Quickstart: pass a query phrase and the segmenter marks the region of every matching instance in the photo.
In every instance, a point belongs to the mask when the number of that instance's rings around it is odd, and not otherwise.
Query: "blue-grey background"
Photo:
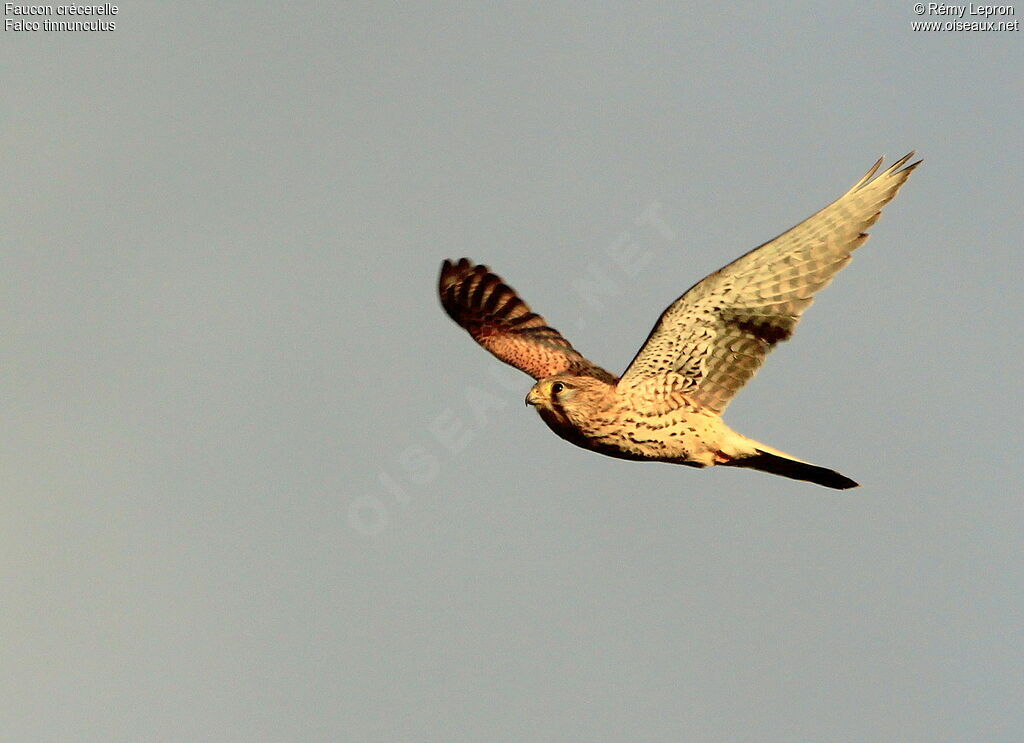
[[[912,33],[913,3],[627,4],[141,3],[121,4],[114,33],[3,33],[2,257],[0,739],[42,741],[1015,741],[1024,738],[1021,438],[1020,434],[1023,33]],[[443,314],[433,293],[440,260],[465,255],[492,266],[593,360],[621,372],[663,308],[696,280],[824,206],[859,178],[880,153],[895,159],[915,147],[925,160],[852,262],[727,413],[739,431],[858,479],[864,487],[844,494],[755,472],[643,465],[595,456],[555,438],[522,400],[532,381],[490,358]]]

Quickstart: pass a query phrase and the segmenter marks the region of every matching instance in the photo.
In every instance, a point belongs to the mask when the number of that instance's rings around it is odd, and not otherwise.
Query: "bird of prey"
[[[447,314],[491,354],[537,379],[526,399],[555,433],[573,444],[605,455],[632,460],[654,460],[703,468],[718,465],[749,468],[838,489],[857,487],[857,483],[835,471],[806,462],[733,431],[720,417],[734,396],[756,372],[776,343],[790,338],[800,318],[814,298],[851,259],[851,252],[867,241],[867,231],[920,162],[907,165],[913,151],[876,176],[882,158],[843,196],[811,217],[703,279],[676,300],[663,313],[621,378],[591,363],[487,267],[465,259],[443,262],[439,280],[440,300]]]

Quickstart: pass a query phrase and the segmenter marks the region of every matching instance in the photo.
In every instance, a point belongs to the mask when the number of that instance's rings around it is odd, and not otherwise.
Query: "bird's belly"
[[[663,461],[700,467],[710,466],[720,461],[721,453],[715,445],[722,424],[719,418],[697,411],[679,411],[673,416],[641,416],[631,412],[625,415],[596,416],[578,426],[566,421],[544,418],[552,430],[562,438],[576,445],[605,455],[623,459]]]

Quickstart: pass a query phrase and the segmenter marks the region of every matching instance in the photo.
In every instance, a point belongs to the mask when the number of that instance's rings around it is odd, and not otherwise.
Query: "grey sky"
[[[820,5],[548,4],[374,4],[124,3],[114,32],[2,34],[3,345],[0,534],[0,739],[15,741],[467,741],[833,741],[992,742],[1024,739],[1020,431],[1023,33],[915,33],[912,2]],[[860,177],[880,153],[894,159],[915,148],[925,160],[846,269],[728,411],[727,421],[746,434],[860,480],[863,488],[843,494],[754,472],[643,465],[603,458],[561,442],[521,402],[532,381],[493,360],[445,317],[433,293],[440,260],[466,255],[491,266],[595,362],[620,373],[666,305],[698,279],[826,205]],[[624,246],[641,257],[633,274],[615,263]]]

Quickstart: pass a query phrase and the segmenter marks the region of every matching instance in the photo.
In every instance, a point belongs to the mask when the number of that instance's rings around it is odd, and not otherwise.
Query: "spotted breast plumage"
[[[623,459],[660,461],[699,467],[719,465],[750,468],[838,489],[857,487],[857,483],[835,471],[806,462],[733,431],[720,417],[734,396],[757,371],[772,347],[789,338],[814,296],[850,261],[852,251],[867,241],[867,231],[920,162],[909,164],[913,151],[879,174],[881,159],[843,196],[811,217],[698,282],[663,312],[647,339],[620,378],[590,362],[488,268],[465,259],[443,262],[439,283],[440,298],[445,311],[491,354],[537,379],[526,399],[555,433],[578,446]]]

